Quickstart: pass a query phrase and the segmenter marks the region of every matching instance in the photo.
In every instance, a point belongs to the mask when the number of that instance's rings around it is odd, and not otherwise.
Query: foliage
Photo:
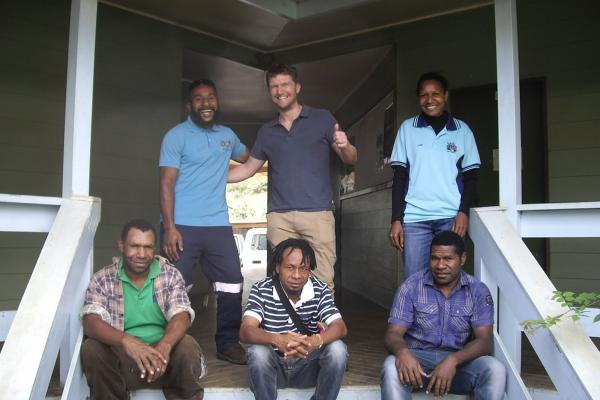
[[[264,221],[266,217],[267,191],[268,181],[266,173],[259,173],[247,180],[237,183],[227,185],[227,201],[229,208],[230,218],[231,222]]]
[[[588,315],[587,309],[593,307],[600,306],[600,293],[592,292],[583,292],[579,294],[568,291],[554,291],[552,299],[558,302],[563,307],[567,309],[559,315],[551,316],[547,316],[546,318],[537,320],[527,320],[520,323],[527,333],[532,333],[541,328],[549,328],[555,325],[564,317],[570,317],[574,322]],[[600,321],[600,312],[592,319],[595,323]]]

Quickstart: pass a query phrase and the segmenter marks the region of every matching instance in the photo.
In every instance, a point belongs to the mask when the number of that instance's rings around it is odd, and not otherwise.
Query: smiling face
[[[466,252],[461,255],[459,255],[455,247],[451,245],[434,245],[431,247],[430,262],[430,271],[433,277],[434,282],[437,287],[442,290],[446,289],[449,292],[457,284],[460,279],[460,272],[466,260]]]
[[[201,85],[193,89],[190,94],[190,114],[193,121],[200,126],[207,128],[212,126],[213,124],[219,108],[217,93],[214,87],[207,85]]]
[[[298,100],[297,95],[299,94],[301,87],[300,83],[294,81],[290,75],[286,74],[278,74],[269,79],[269,92],[272,100],[280,111],[286,111],[298,105]]]
[[[436,80],[426,80],[421,83],[418,94],[419,105],[423,113],[429,116],[434,117],[440,116],[444,111],[448,96],[448,92],[443,87],[441,83]]]
[[[124,263],[125,272],[132,280],[137,278],[144,277],[148,274],[149,268],[155,254],[155,238],[154,233],[150,230],[146,231],[142,231],[136,228],[131,228],[128,233],[125,241],[119,240],[118,245],[121,252]]]
[[[310,276],[310,267],[303,255],[301,250],[297,248],[289,248],[284,250],[284,251],[281,263],[276,266],[276,271],[279,276],[280,282],[286,293],[292,300],[296,300],[299,298],[303,288]]]

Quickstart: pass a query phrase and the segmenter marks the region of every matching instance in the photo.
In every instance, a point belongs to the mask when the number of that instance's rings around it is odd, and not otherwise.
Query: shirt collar
[[[422,280],[423,284],[434,287],[435,289],[435,286],[432,275],[429,269],[428,269],[424,272]],[[468,276],[465,272],[461,270],[460,275],[460,281],[458,285],[456,285],[462,287],[464,286],[468,286],[469,284]],[[453,290],[453,292],[456,288],[456,286]]]
[[[310,107],[302,104],[302,107],[297,119],[302,118],[308,118],[309,116]],[[279,121],[279,112],[276,116],[269,124],[272,128],[278,125],[281,125]]]
[[[217,129],[218,124],[214,123],[210,128],[204,128],[197,125],[191,118],[192,117],[188,115],[186,122],[192,129],[193,130],[198,130],[202,132],[215,132],[219,129]]]
[[[157,277],[160,273],[160,264],[158,258],[155,257],[150,264],[148,276],[146,278],[144,285],[145,286],[148,281],[152,280]],[[131,280],[125,272],[124,267],[124,261],[122,257],[118,260],[118,276],[120,280],[124,282],[128,282],[132,284]]]
[[[450,113],[448,113],[448,122],[447,122],[445,127],[447,131],[454,131],[458,129],[458,128],[454,119]],[[417,117],[417,120],[416,127],[420,128],[424,128],[429,126],[429,125],[425,117],[421,112]]]
[[[307,282],[304,286],[301,293],[299,301],[294,304],[301,304],[314,298],[315,296],[314,288],[312,282],[313,281],[309,278]],[[280,300],[280,298],[274,285],[272,289],[273,293],[273,299],[276,300]],[[277,277],[273,277],[272,279],[278,279]]]

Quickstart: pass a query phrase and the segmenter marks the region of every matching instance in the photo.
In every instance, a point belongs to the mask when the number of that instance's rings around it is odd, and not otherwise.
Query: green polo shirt
[[[160,340],[164,335],[165,329],[167,322],[162,313],[154,293],[154,280],[160,273],[160,266],[158,260],[154,259],[150,266],[148,275],[141,289],[136,287],[125,272],[123,264],[123,259],[121,259],[119,267],[119,277],[123,283],[124,309],[124,332],[139,339],[148,344],[152,344]]]

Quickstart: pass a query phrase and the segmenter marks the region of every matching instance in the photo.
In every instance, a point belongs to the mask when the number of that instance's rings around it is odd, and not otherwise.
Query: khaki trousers
[[[335,221],[333,211],[317,211],[313,212],[297,211],[288,211],[286,212],[271,212],[267,214],[267,238],[271,246],[274,247],[282,241],[289,238],[302,239],[308,241],[315,253],[317,265],[317,268],[313,272],[315,276],[327,284],[329,288],[333,290],[334,268],[336,256]]]

